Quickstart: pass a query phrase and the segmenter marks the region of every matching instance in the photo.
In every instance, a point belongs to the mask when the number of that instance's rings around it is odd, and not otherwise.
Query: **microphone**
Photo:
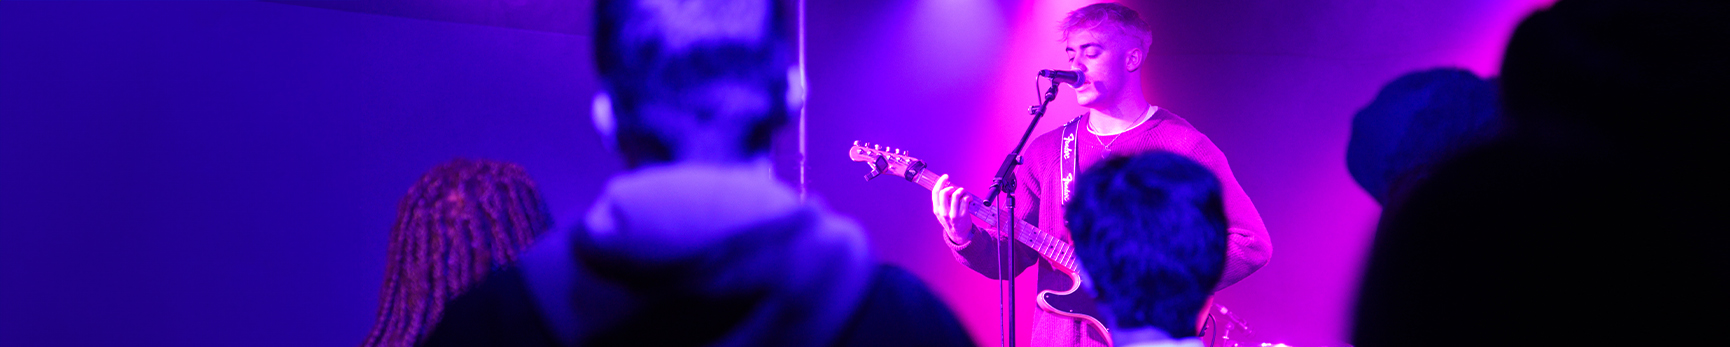
[[[1065,70],[1040,70],[1037,76],[1049,78],[1056,82],[1068,83],[1073,87],[1075,87],[1085,83],[1085,77],[1080,72]]]

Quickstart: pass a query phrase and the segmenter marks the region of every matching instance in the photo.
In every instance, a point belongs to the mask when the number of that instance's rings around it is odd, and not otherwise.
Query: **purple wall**
[[[1130,3],[1155,25],[1154,42],[1145,79],[1150,101],[1186,117],[1226,152],[1236,174],[1264,217],[1276,247],[1269,266],[1219,295],[1218,302],[1237,311],[1264,341],[1309,346],[1345,344],[1359,270],[1380,207],[1350,179],[1343,161],[1351,117],[1385,83],[1406,71],[1454,65],[1488,75],[1494,74],[1506,37],[1520,18],[1549,1],[1234,1],[1143,1]],[[1025,108],[1034,103],[1033,73],[1039,69],[1068,67],[1054,27],[1065,13],[1092,1],[908,0],[897,1],[813,3],[808,10],[812,90],[812,184],[844,211],[864,218],[879,253],[933,282],[984,345],[998,345],[995,283],[960,266],[947,254],[931,216],[927,193],[910,184],[889,179],[860,183],[863,165],[846,161],[841,152],[854,139],[902,147],[976,191],[989,186],[989,176],[1026,124]],[[1037,131],[1051,130],[1082,111],[1066,87]],[[1031,274],[1018,280],[1021,344],[1025,345],[1033,311]]]
[[[253,2],[5,2],[0,5],[0,185],[0,345],[344,346],[359,343],[374,319],[388,233],[398,200],[425,169],[456,156],[496,158],[522,163],[541,186],[556,214],[582,209],[619,163],[601,150],[587,117],[595,82],[584,36]]]

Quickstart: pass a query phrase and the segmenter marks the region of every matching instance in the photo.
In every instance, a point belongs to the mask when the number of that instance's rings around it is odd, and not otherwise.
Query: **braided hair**
[[[397,219],[391,231],[386,271],[380,294],[380,306],[375,324],[362,346],[413,346],[436,326],[445,304],[470,287],[479,283],[491,269],[508,264],[539,235],[550,228],[551,220],[547,207],[532,181],[521,166],[513,163],[459,158],[438,166],[424,174],[399,203]]]

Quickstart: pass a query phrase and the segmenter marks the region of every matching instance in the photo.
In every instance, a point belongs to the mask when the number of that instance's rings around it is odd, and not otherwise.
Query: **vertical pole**
[[[1003,252],[1004,256],[1001,260],[1000,268],[1011,269],[1004,272],[1010,275],[1005,277],[1004,294],[1002,298],[1005,314],[1003,321],[1005,332],[1003,347],[1015,347],[1014,299],[1015,293],[1014,287],[1015,275],[1014,260],[1015,228],[1017,221],[1014,191],[1014,182],[1008,182],[1010,188],[1004,192],[1008,203],[1007,219],[999,218],[999,230],[1003,232],[1005,241],[1000,243],[1004,248]],[[1020,158],[1016,158],[1017,164]]]
[[[811,93],[806,71],[806,0],[798,0],[797,7],[798,57],[799,81],[805,89],[804,96],[806,100],[800,104],[798,112],[798,154],[797,158],[798,172],[798,182],[799,196],[801,201],[805,200],[808,194],[807,182],[808,152],[807,146],[808,136],[807,111]]]

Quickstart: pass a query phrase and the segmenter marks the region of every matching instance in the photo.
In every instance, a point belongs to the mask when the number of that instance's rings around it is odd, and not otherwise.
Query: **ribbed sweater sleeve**
[[[1271,257],[1272,246],[1264,221],[1248,195],[1239,183],[1230,167],[1226,156],[1208,137],[1183,118],[1162,109],[1149,122],[1160,121],[1150,128],[1145,125],[1126,133],[1111,146],[1114,155],[1124,155],[1159,150],[1163,150],[1179,154],[1196,161],[1212,171],[1220,183],[1229,232],[1226,266],[1220,281],[1213,290],[1221,290],[1240,281],[1267,264]],[[1089,149],[1088,142],[1082,141],[1083,159],[1099,156]]]
[[[1271,257],[1272,245],[1263,220],[1250,198],[1236,179],[1222,151],[1204,135],[1195,131],[1195,140],[1187,151],[1173,151],[1195,160],[1213,171],[1221,184],[1225,210],[1228,221],[1229,245],[1227,252],[1227,263],[1220,281],[1214,290],[1218,291],[1240,281],[1267,264]],[[1183,122],[1187,129],[1194,131],[1187,123]]]

